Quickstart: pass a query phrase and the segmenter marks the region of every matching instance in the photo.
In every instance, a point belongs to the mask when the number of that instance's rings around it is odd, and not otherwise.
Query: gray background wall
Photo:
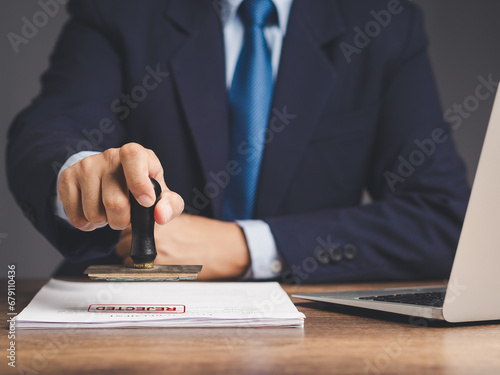
[[[5,152],[7,128],[18,111],[27,105],[39,90],[39,75],[47,68],[49,55],[59,32],[67,17],[64,9],[49,17],[48,21],[28,43],[20,45],[19,52],[15,53],[7,38],[9,32],[20,34],[22,16],[30,19],[41,9],[36,0],[13,1],[3,1],[0,16],[0,196],[0,277],[6,277],[7,264],[17,263],[18,277],[44,277],[50,274],[62,258],[31,226],[14,202],[7,188],[5,173]],[[487,77],[491,74],[496,81],[500,80],[500,24],[498,20],[500,5],[499,0],[414,0],[424,11],[430,42],[430,51],[444,110],[452,107],[454,103],[463,103],[466,98],[474,94],[480,76]],[[458,149],[467,163],[470,180],[473,178],[493,101],[493,98],[481,102],[478,109],[472,113],[454,133]]]

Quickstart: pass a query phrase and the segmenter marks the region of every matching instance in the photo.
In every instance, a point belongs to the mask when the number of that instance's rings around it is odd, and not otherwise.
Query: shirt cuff
[[[260,220],[242,220],[235,223],[244,231],[251,260],[251,267],[247,273],[243,276],[243,279],[254,279],[258,280],[267,279],[275,279],[281,275],[282,267],[282,259],[278,252],[272,233],[268,224]]]
[[[69,223],[69,220],[67,216],[62,203],[59,197],[59,193],[57,188],[59,183],[59,179],[62,172],[63,172],[68,168],[85,158],[94,155],[98,154],[101,152],[85,151],[81,151],[69,157],[63,165],[60,170],[57,177],[56,190],[54,206],[55,215]]]

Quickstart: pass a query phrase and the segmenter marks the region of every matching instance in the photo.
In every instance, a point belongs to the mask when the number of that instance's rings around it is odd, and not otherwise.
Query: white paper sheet
[[[18,328],[98,328],[121,327],[264,327],[275,326],[302,327],[305,316],[298,311],[280,285],[275,282],[256,283],[240,282],[72,282],[51,279],[37,294],[30,303],[16,318]]]

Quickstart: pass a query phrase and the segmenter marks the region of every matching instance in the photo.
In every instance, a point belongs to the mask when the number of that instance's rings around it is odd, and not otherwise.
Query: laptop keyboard
[[[442,307],[444,302],[445,292],[418,292],[420,293],[399,294],[376,296],[359,297],[358,299],[365,300],[369,300],[387,302],[419,305],[437,307]]]

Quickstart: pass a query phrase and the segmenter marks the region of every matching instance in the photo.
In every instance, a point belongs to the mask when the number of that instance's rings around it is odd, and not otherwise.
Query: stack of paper
[[[305,316],[298,311],[280,285],[275,282],[258,283],[234,282],[71,282],[52,279],[41,289],[30,303],[16,318],[18,328],[90,328],[125,327],[258,327],[279,326],[298,327],[303,326]]]

